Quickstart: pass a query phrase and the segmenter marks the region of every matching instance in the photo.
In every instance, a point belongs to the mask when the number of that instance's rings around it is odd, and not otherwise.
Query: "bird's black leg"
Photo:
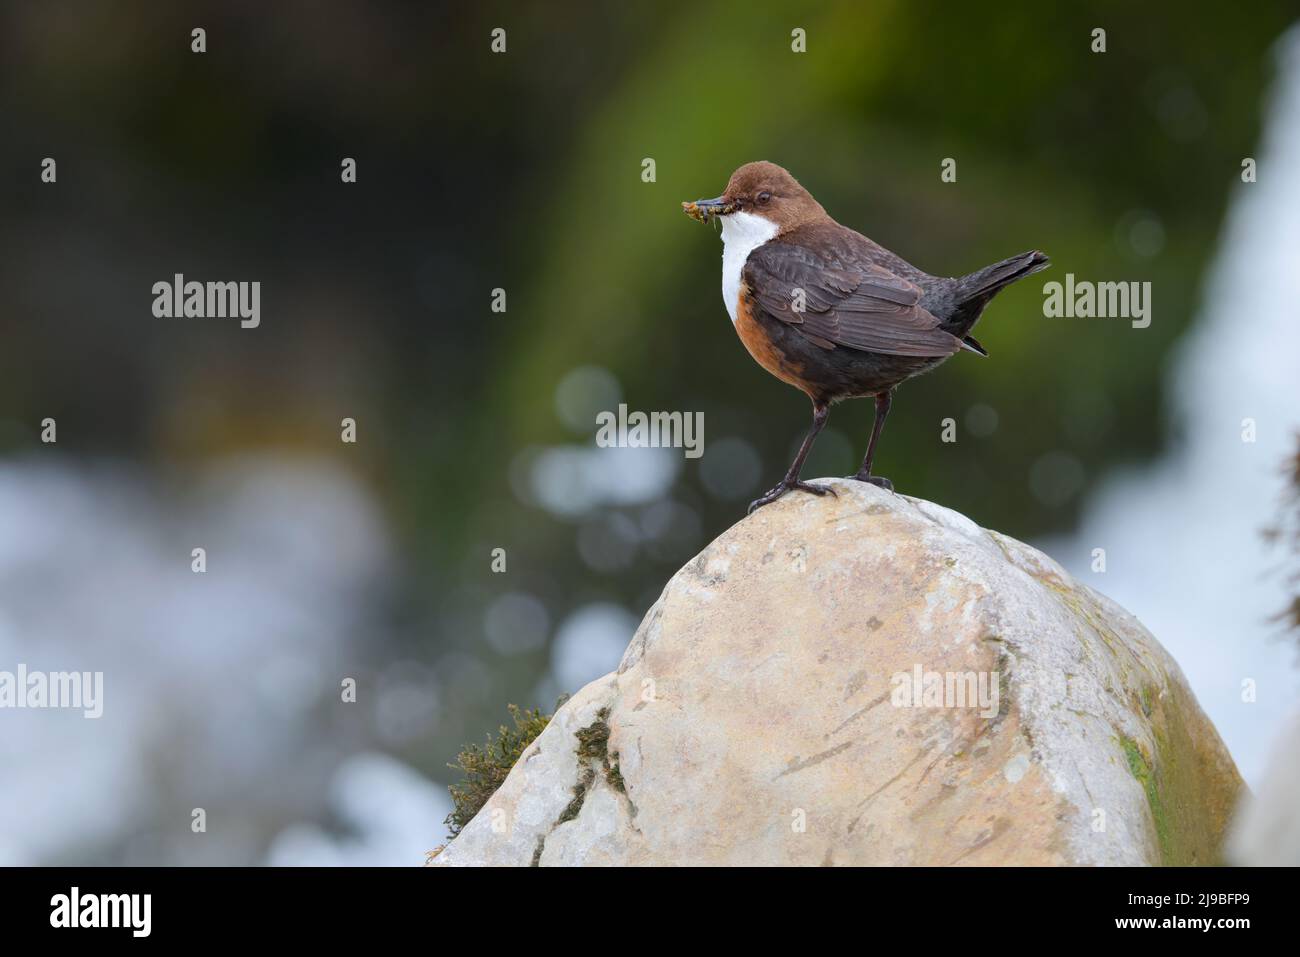
[[[796,489],[806,491],[819,496],[827,494],[836,495],[833,489],[800,481],[799,476],[804,462],[810,451],[817,436],[823,428],[828,418],[829,405],[814,403],[812,426],[797,455],[782,481],[772,489],[749,505],[748,514],[760,507],[775,501],[787,492]]]
[[[860,469],[852,478],[875,485],[889,491],[893,491],[893,484],[889,479],[871,475],[872,464],[877,444],[892,402],[892,390],[879,393],[875,397],[875,417],[867,451]]]

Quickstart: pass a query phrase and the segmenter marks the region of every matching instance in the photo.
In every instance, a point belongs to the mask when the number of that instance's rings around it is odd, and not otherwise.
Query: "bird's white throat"
[[[722,291],[724,303],[734,325],[737,321],[737,311],[742,272],[748,257],[753,250],[774,238],[778,231],[777,225],[764,217],[745,212],[735,212],[721,218],[721,236],[724,243],[722,277]]]

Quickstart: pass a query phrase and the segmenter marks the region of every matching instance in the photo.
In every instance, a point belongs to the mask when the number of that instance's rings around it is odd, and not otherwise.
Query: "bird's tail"
[[[955,292],[958,302],[977,300],[987,301],[1000,290],[1010,284],[1046,268],[1051,262],[1041,251],[1034,250],[1007,259],[983,268],[956,280]]]
[[[951,315],[943,327],[964,341],[990,299],[1008,285],[1042,270],[1051,264],[1049,258],[1040,251],[1034,250],[1009,258],[953,280],[952,293],[956,303]],[[972,339],[967,345],[972,351],[988,354]]]

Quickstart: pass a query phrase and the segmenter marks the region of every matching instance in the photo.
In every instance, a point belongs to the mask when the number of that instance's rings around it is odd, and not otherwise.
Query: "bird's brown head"
[[[712,216],[724,217],[739,212],[760,216],[774,223],[780,234],[802,225],[829,218],[825,210],[787,170],[771,162],[759,161],[743,165],[733,173],[723,194],[715,199],[682,203],[685,212],[704,223]]]

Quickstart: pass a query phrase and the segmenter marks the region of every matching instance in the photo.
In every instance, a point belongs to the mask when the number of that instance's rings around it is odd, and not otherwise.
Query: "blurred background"
[[[835,216],[931,272],[953,276],[1033,247],[1052,255],[1053,270],[1002,294],[976,330],[992,358],[963,355],[899,393],[876,464],[900,488],[1039,546],[1138,615],[1179,661],[1249,781],[1256,782],[1300,687],[1295,654],[1274,617],[1288,602],[1282,555],[1263,535],[1282,509],[1285,464],[1300,428],[1300,184],[1300,41],[1293,2],[1257,2],[1248,16],[1101,4],[1092,9],[883,2],[500,5],[226,2],[2,4],[0,23],[0,669],[104,671],[104,717],[57,711],[0,711],[0,864],[416,864],[445,836],[447,762],[506,719],[506,703],[545,707],[611,669],[664,582],[781,476],[808,424],[807,401],[754,365],[736,339],[719,296],[719,236],[683,217],[678,202],[720,193],[734,167],[759,157],[785,164]],[[595,415],[622,402],[634,409],[704,412],[705,454],[595,447]],[[262,282],[262,323],[153,317],[151,286],[172,277]],[[1043,318],[1041,281],[1151,281],[1153,322]],[[837,407],[804,476],[855,471],[871,425],[869,402]],[[42,158],[57,159],[57,184],[40,182]],[[342,158],[357,159],[357,183],[340,183]],[[357,420],[356,444],[339,441],[343,417]],[[207,53],[190,52],[192,28],[207,30]],[[192,548],[207,549],[207,573],[191,572]],[[507,52],[490,52],[492,28],[506,28]],[[1257,159],[1258,183],[1242,183],[1243,158]],[[940,182],[943,158],[957,159],[957,182]],[[57,444],[41,443],[44,418],[57,420]],[[1091,52],[1093,28],[1107,29],[1107,52]],[[957,422],[958,442],[940,441],[942,419]],[[792,29],[806,30],[807,53],[791,52]],[[191,833],[191,810],[202,807],[208,832]],[[339,700],[346,677],[357,680],[356,703]],[[493,289],[506,290],[506,312],[491,311]]]

